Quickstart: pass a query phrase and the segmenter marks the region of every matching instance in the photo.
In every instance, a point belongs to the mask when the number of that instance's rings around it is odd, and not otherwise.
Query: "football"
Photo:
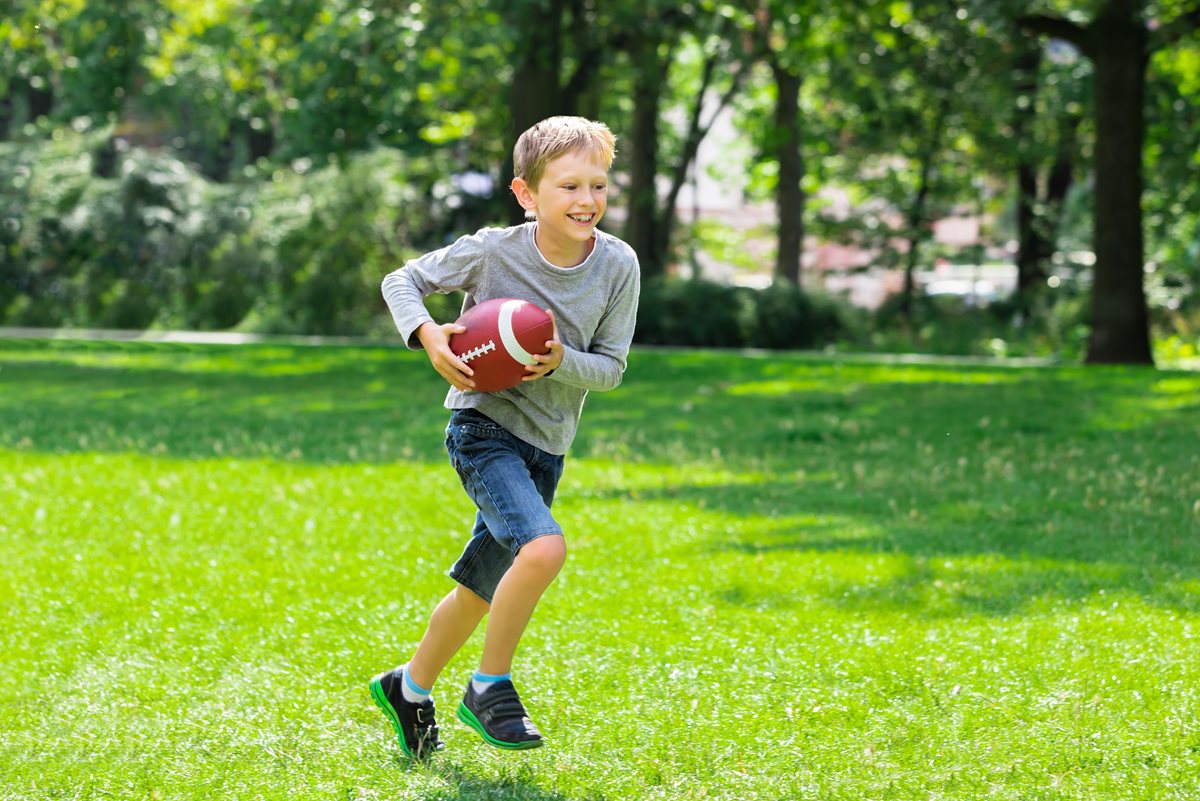
[[[474,371],[475,392],[494,392],[516,386],[527,373],[524,366],[535,363],[533,355],[547,353],[545,343],[553,337],[553,321],[548,313],[536,305],[519,299],[499,298],[482,302],[470,308],[456,322],[468,330],[451,336],[449,342],[450,349]]]

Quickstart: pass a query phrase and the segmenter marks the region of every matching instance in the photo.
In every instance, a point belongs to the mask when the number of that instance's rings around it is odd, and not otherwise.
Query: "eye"
[[[576,185],[572,183],[563,184],[563,188],[568,191],[573,191],[576,189]]]
[[[598,183],[593,186],[594,191],[606,191],[607,187],[607,184]]]

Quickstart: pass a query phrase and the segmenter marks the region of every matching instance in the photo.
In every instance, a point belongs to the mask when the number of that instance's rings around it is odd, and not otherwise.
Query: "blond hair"
[[[611,167],[615,154],[615,138],[607,126],[603,123],[575,116],[554,116],[538,122],[521,134],[514,148],[513,156],[515,177],[523,179],[530,188],[536,190],[548,163],[568,152],[579,151],[597,157],[607,170]]]

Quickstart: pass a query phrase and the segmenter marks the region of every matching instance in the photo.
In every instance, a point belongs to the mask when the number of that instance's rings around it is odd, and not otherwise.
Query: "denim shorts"
[[[449,572],[449,576],[490,603],[497,585],[512,563],[515,555],[526,543],[543,535],[562,534],[562,530],[549,509],[564,466],[564,456],[550,454],[512,435],[502,426],[474,409],[453,410],[446,432],[446,448],[464,488],[477,509],[472,535],[462,554]]]

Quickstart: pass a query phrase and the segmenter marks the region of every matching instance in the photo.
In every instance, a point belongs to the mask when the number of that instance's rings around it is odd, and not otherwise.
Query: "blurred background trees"
[[[386,336],[391,326],[376,286],[403,259],[484,225],[516,222],[522,213],[508,192],[512,143],[527,125],[557,112],[605,119],[620,137],[609,229],[637,247],[647,282],[638,340],[661,343],[862,348],[1053,355],[1095,362],[1147,363],[1158,354],[1191,356],[1200,342],[1200,11],[1194,0],[725,0],[461,0],[445,3],[374,0],[20,0],[0,1],[0,326],[175,327]],[[703,213],[717,199],[727,208],[770,209],[766,225]],[[1013,290],[989,293],[971,274],[1004,264]],[[969,278],[965,291],[935,292],[938,271]],[[879,291],[866,303],[846,289],[869,279]],[[966,238],[940,235],[954,221],[970,230]],[[439,314],[454,316],[453,299],[436,299]]]

